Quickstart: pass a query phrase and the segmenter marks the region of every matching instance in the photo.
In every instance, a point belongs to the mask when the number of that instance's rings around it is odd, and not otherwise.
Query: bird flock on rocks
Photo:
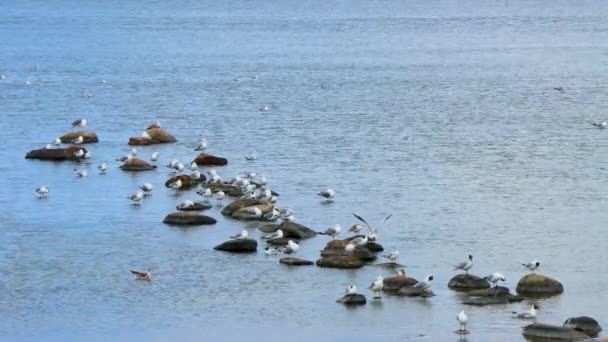
[[[221,176],[215,168],[208,168],[205,174],[207,180],[196,189],[196,193],[208,204],[213,200],[220,206],[227,196],[223,191],[213,191],[209,186],[216,184],[229,184],[244,190],[241,199],[256,199],[266,201],[273,204],[277,203],[278,199],[271,189],[267,187],[268,179],[263,175],[258,175],[253,172],[247,172],[226,180]],[[377,241],[379,231],[391,218],[393,214],[388,214],[377,224],[373,225],[359,215],[352,213],[358,222],[350,227],[346,232],[354,234],[344,248],[345,253],[352,254],[358,246],[365,246],[368,242]],[[284,246],[278,246],[271,243],[285,237],[284,230],[279,229],[260,237],[269,244],[264,248],[264,253],[269,256],[279,254],[296,255],[301,246],[294,240],[288,240]],[[257,207],[251,207],[245,213],[251,217],[274,222],[295,222],[294,209],[287,207],[275,207],[265,214]],[[193,179],[199,179],[203,176],[198,165],[194,161],[187,167],[177,159],[173,159],[166,165],[177,174],[188,171]],[[151,195],[154,188],[153,184],[145,182],[132,194],[126,197],[134,205],[141,205],[145,198]],[[383,276],[378,276],[368,287],[376,301],[381,301],[385,284]],[[530,306],[529,310],[521,312],[512,312],[512,317],[519,319],[536,319],[539,306],[535,303]],[[422,279],[412,287],[429,293],[434,279],[433,274],[429,274]],[[453,265],[453,270],[464,271],[467,275],[474,265],[473,256],[469,254],[466,260]],[[327,187],[317,193],[324,204],[336,201],[336,191]],[[470,318],[463,309],[456,316],[459,327],[457,333],[468,333],[466,328]],[[340,224],[335,224],[318,233],[334,239],[344,232]],[[506,282],[506,277],[499,271],[482,278],[494,287],[498,286],[499,282]],[[152,281],[152,268],[145,271],[130,270],[137,280]],[[137,148],[132,148],[128,154],[115,160],[128,164],[140,153]],[[394,249],[382,257],[392,263],[396,263],[400,257],[400,250]],[[534,274],[541,265],[537,259],[520,265]],[[50,189],[44,185],[35,189],[36,196],[40,198],[49,198]],[[91,159],[91,153],[82,149],[78,149],[74,153],[75,160]],[[202,152],[208,149],[209,144],[206,138],[201,139],[193,150]],[[82,118],[72,121],[72,127],[85,128],[88,124],[88,119]],[[74,175],[80,178],[89,177],[88,170],[81,168],[73,168]],[[182,191],[183,184],[179,178],[167,186],[174,191]],[[231,239],[242,240],[249,238],[249,233],[246,229],[230,237]],[[187,209],[195,206],[195,201],[185,200],[178,204],[178,209]],[[106,174],[109,170],[108,162],[102,162],[97,167],[100,175]],[[346,295],[358,295],[356,284],[350,284],[346,290]],[[159,152],[154,151],[148,159],[152,162],[159,162]],[[255,161],[259,156],[254,152],[244,157],[246,161]],[[84,144],[83,136],[79,136],[70,142],[74,145]],[[160,128],[160,121],[154,121],[147,128]],[[606,122],[592,124],[601,129],[607,128]],[[59,146],[63,143],[58,137],[51,145]],[[52,148],[50,143],[44,148]],[[366,229],[366,234],[360,235]],[[400,275],[406,275],[401,270]]]

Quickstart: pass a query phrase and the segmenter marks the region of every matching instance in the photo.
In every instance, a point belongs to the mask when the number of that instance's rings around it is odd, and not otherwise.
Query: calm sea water
[[[562,296],[542,301],[539,321],[560,324],[568,317],[587,314],[607,327],[606,200],[606,133],[592,128],[591,121],[607,119],[608,3],[601,1],[308,1],[50,1],[5,2],[0,13],[0,75],[1,140],[0,161],[4,189],[0,197],[0,339],[9,341],[74,340],[242,340],[250,338],[273,340],[394,341],[398,340],[435,341],[457,340],[455,315],[463,308],[460,297],[446,288],[453,263],[471,253],[476,257],[475,275],[503,272],[511,289],[525,273],[519,264],[538,257],[543,273],[561,280],[566,290]],[[309,267],[289,269],[261,253],[243,256],[215,252],[212,247],[245,228],[258,238],[257,224],[225,220],[216,207],[208,213],[220,221],[214,226],[182,230],[162,225],[162,218],[184,199],[197,199],[193,191],[175,196],[161,185],[169,176],[168,169],[136,174],[120,172],[114,159],[128,153],[127,138],[138,134],[155,118],[180,139],[177,144],[139,149],[143,156],[160,150],[162,165],[175,157],[189,163],[199,138],[206,135],[212,153],[229,158],[230,165],[217,171],[225,178],[248,170],[267,175],[270,186],[281,194],[280,204],[294,208],[298,222],[319,230],[336,223],[346,227],[354,223],[352,211],[376,222],[388,212],[394,215],[379,237],[387,249],[398,248],[410,276],[436,275],[433,299],[385,297],[382,303],[349,310],[334,302],[351,282],[363,290],[377,275],[390,276],[388,271],[375,267],[346,271]],[[78,117],[86,117],[101,143],[86,146],[91,150],[90,177],[78,180],[71,172],[74,164],[24,160],[25,152],[51,142]],[[509,319],[510,311],[528,308],[524,304],[470,309],[469,341],[520,341],[523,322]],[[138,209],[124,199],[146,180],[157,187]],[[320,237],[302,242],[299,256],[315,260],[327,238]],[[127,270],[156,267],[155,279],[149,283],[135,282]],[[338,190],[337,202],[322,206],[315,192],[326,186]],[[32,189],[45,183],[52,190],[48,200],[37,200]],[[96,166],[104,160],[112,166],[107,175],[97,175]],[[250,164],[242,157],[256,150],[260,159]],[[81,97],[83,89],[94,96]]]

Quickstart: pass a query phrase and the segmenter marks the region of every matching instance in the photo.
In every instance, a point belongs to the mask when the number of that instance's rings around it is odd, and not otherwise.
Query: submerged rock
[[[136,172],[141,171],[148,171],[155,170],[156,166],[155,165],[151,165],[145,161],[137,158],[133,158],[130,162],[126,162],[122,165],[119,167],[124,171]]]
[[[522,335],[529,341],[557,341],[580,342],[592,341],[590,337],[583,333],[569,328],[539,323],[534,323],[527,326],[523,327]]]
[[[192,161],[197,163],[197,165],[202,166],[223,166],[228,164],[228,163],[227,159],[220,157],[219,157],[204,153],[201,153]]]
[[[179,205],[177,206],[176,207],[177,210],[184,211],[198,211],[207,210],[212,208],[212,205],[208,203],[200,202],[194,202],[194,205],[186,208],[180,207]]]
[[[330,256],[321,258],[316,261],[316,265],[320,267],[333,268],[348,269],[359,268],[364,266],[364,262],[361,260],[353,256],[341,256],[335,255],[337,256]]]
[[[214,224],[217,222],[214,218],[196,213],[192,212],[173,212],[175,213],[168,214],[163,221],[163,223],[173,225],[207,225]]]
[[[486,289],[490,288],[490,283],[484,279],[473,275],[467,274],[459,274],[450,279],[448,284],[448,288],[458,291],[466,291],[482,289]]]
[[[78,132],[69,132],[64,134],[60,137],[59,138],[63,144],[70,143],[81,135],[83,138],[83,144],[91,143],[95,143],[99,142],[97,134],[94,132],[76,131]]]
[[[284,257],[278,261],[282,264],[293,266],[301,266],[314,265],[313,261],[306,260],[294,257]]]
[[[267,203],[256,199],[237,199],[224,208],[222,209],[221,213],[224,215],[230,216],[235,212],[239,210],[244,208],[261,204]]]
[[[563,326],[567,328],[573,329],[581,332],[591,337],[597,337],[602,330],[602,328],[598,322],[594,319],[590,317],[586,316],[576,317],[570,318],[564,322]]]
[[[538,274],[528,274],[519,281],[516,288],[516,292],[522,296],[533,297],[540,297],[557,295],[563,293],[564,289],[562,284],[556,280],[546,276]]]
[[[227,241],[221,244],[214,247],[215,250],[237,253],[252,253],[257,251],[257,246],[258,244],[256,240],[247,238],[249,239],[241,239],[237,240],[235,239]]]
[[[366,298],[364,295],[360,294],[346,294],[346,295],[336,301],[336,302],[341,303],[347,305],[362,305],[366,304]]]
[[[42,148],[42,149],[33,150],[27,153],[25,157],[27,159],[32,159],[45,160],[56,161],[69,160],[76,161],[80,159],[76,157],[73,154],[79,150],[83,150],[84,153],[88,152],[84,147],[71,146],[67,148],[51,149]]]

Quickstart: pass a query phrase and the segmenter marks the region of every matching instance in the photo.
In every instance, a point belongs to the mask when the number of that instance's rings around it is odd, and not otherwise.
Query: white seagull
[[[497,286],[498,282],[501,281],[506,281],[506,279],[504,275],[498,272],[494,272],[494,273],[488,276],[484,277],[485,280],[489,282],[494,286]]]
[[[323,197],[325,201],[330,202],[328,201],[333,201],[334,198],[336,193],[335,192],[333,189],[328,188],[328,189],[323,190],[318,193],[319,196]]]
[[[262,212],[260,208],[258,207],[252,207],[245,209],[245,211],[250,217],[255,218],[261,218],[262,216]]]
[[[57,146],[61,145],[62,143],[61,139],[60,138],[56,138],[54,142],[54,145]]]
[[[206,138],[202,138],[195,150],[200,151],[206,150],[208,146],[208,144]]]
[[[604,121],[604,122],[597,123],[593,123],[593,127],[594,126],[600,129],[604,129],[608,126],[608,122]]]
[[[354,213],[353,212],[354,217],[361,221],[362,222],[368,227],[370,234],[368,234],[370,238],[375,239],[377,236],[378,229],[382,227],[392,216],[392,214],[388,214],[378,225],[374,227],[372,226],[365,220],[360,216]]]
[[[182,183],[181,179],[177,179],[177,180],[169,184],[169,188],[171,188],[175,190],[177,190],[181,189],[182,185]]]
[[[83,157],[85,153],[84,150],[80,149],[78,150],[73,153],[74,157],[78,158],[82,158]]]
[[[357,246],[351,242],[344,247],[344,249],[346,254],[352,255],[352,254]]]
[[[530,309],[529,311],[525,312],[517,313],[519,312],[512,312],[513,318],[526,319],[535,319],[537,315],[537,310],[540,308],[535,304],[533,304]]]
[[[383,277],[379,276],[378,276],[374,282],[368,287],[373,291],[374,295],[373,299],[381,299],[380,291],[381,293],[384,287],[384,281]]]
[[[147,130],[155,128],[160,128],[161,126],[159,121],[157,120],[156,120],[150,124],[147,128]]]
[[[132,204],[139,205],[139,202],[144,198],[144,194],[143,191],[137,191],[136,193],[128,197],[126,197],[135,203]]]
[[[414,285],[415,288],[418,288],[422,290],[423,291],[427,291],[431,286],[432,282],[434,278],[433,275],[430,275],[426,276],[424,281],[419,282]]]
[[[196,204],[191,200],[185,200],[176,206],[178,210],[188,209],[194,206]]]
[[[400,252],[399,251],[395,249],[395,250],[387,255],[382,256],[394,263],[399,257],[400,256]]]
[[[156,162],[158,160],[159,156],[159,152],[153,152],[150,158],[151,161]]]
[[[88,152],[85,152],[83,158],[85,159],[89,159],[91,158],[91,154],[90,151],[86,151]]]
[[[152,139],[150,135],[147,131],[143,131],[145,132],[142,132],[142,137],[146,139]]]
[[[86,170],[79,170],[75,168],[73,170],[76,176],[81,177],[87,177],[88,175],[88,171]]]
[[[192,171],[191,175],[190,175],[193,180],[199,180],[201,178],[201,174],[199,170],[195,170],[193,171]]]
[[[351,284],[346,290],[346,294],[348,295],[352,295],[357,294],[357,287],[353,284]]]
[[[457,320],[459,324],[459,327],[458,332],[465,332],[466,330],[466,326],[468,322],[468,317],[463,309],[457,316]]]
[[[150,183],[145,183],[142,185],[138,187],[144,192],[144,196],[146,196],[150,195],[153,189],[153,185]]]
[[[202,189],[198,191],[197,190],[197,194],[201,196],[207,201],[209,201],[209,199],[213,197],[213,193],[212,192],[209,188],[205,188],[204,190]]]
[[[193,161],[190,165],[190,170],[193,171],[198,170],[198,166],[196,162]]]
[[[322,235],[327,235],[332,237],[332,241],[337,235],[339,235],[341,230],[341,226],[338,224],[336,224],[332,227],[330,227],[325,230],[326,231],[320,232],[318,233]]]
[[[83,118],[75,120],[72,123],[72,127],[78,127],[82,128],[87,126],[87,120]]]
[[[289,255],[294,254],[298,251],[299,247],[299,245],[293,241],[292,240],[288,240],[287,245],[283,250],[283,254],[284,253]]]
[[[131,155],[135,156],[139,153],[138,152],[137,148],[133,147],[131,150]]]
[[[350,243],[356,246],[362,246],[366,245],[369,241],[368,235],[363,237],[357,237],[351,240]]]
[[[223,200],[225,197],[225,193],[223,191],[219,191],[214,194],[214,198],[215,198],[218,204],[221,204]],[[259,210],[260,209],[256,207],[256,209],[257,209]],[[260,216],[261,218],[261,213]]]
[[[275,232],[265,235],[261,238],[269,241],[273,240],[283,238],[284,234],[282,230],[281,229],[277,229]]]
[[[247,230],[244,230],[240,233],[235,235],[230,237],[230,238],[234,239],[239,240],[247,239],[248,238],[248,234]]]
[[[40,198],[44,198],[48,197],[49,190],[47,186],[43,186],[36,188],[35,191],[36,192],[38,197]]]
[[[469,270],[473,267],[473,257],[472,255],[468,255],[468,259],[465,261],[458,264],[454,265],[454,270],[463,270],[467,273],[465,274],[469,274]]]
[[[528,263],[522,265],[534,273],[539,268],[540,264],[540,262],[536,260],[534,260]]]
[[[108,167],[107,163],[103,162],[98,166],[99,172],[101,174],[105,174],[107,172],[108,168]]]
[[[74,144],[81,144],[85,141],[84,140],[83,136],[78,136],[78,137],[72,140],[71,143]]]
[[[263,175],[261,175],[259,179],[259,182],[258,183],[263,186],[267,184],[267,177]]]
[[[352,232],[356,234],[363,230],[365,226],[364,226],[360,224],[356,224],[349,228],[349,232]]]

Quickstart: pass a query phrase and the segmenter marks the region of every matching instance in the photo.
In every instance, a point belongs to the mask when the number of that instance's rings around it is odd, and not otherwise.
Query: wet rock
[[[228,164],[228,163],[227,159],[219,157],[204,153],[201,153],[192,161],[197,163],[197,165],[202,166],[223,166]]]
[[[224,208],[222,209],[221,213],[224,215],[230,216],[235,212],[239,210],[244,208],[261,204],[265,204],[266,202],[254,199],[237,199]]]
[[[119,167],[124,171],[136,172],[141,171],[148,171],[155,170],[157,166],[151,165],[145,161],[137,158],[133,158],[130,162],[126,162],[122,165]]]
[[[562,284],[556,280],[549,277],[538,274],[528,274],[519,281],[516,288],[516,292],[522,296],[531,297],[541,297],[557,295],[563,293],[564,289]]]
[[[402,287],[396,292],[392,292],[397,295],[403,296],[414,297],[418,296],[423,297],[430,297],[434,296],[434,293],[430,290],[423,290],[419,288],[411,287]]]
[[[196,202],[194,202],[194,205],[186,208],[182,208],[178,206],[176,206],[176,209],[182,211],[198,211],[207,210],[212,208],[212,205],[208,203]]]
[[[499,286],[495,286],[497,287],[493,287],[484,289],[479,289],[471,290],[467,292],[470,296],[478,296],[487,297],[494,296],[492,297],[501,296],[506,296],[511,295],[510,291],[507,287]]]
[[[278,261],[282,264],[293,266],[301,266],[314,265],[314,262],[312,261],[302,259],[293,257],[284,257]]]
[[[69,132],[64,134],[60,137],[58,138],[60,139],[62,143],[67,144],[65,143],[70,143],[75,139],[82,135],[83,139],[83,144],[91,143],[95,143],[99,142],[97,134],[94,132],[76,131],[78,132]]]
[[[602,330],[602,328],[596,320],[590,317],[586,316],[576,317],[570,318],[564,322],[563,326],[567,328],[573,329],[581,332],[591,337],[596,337]]]
[[[404,287],[411,287],[419,282],[418,281],[405,275],[397,275],[397,276],[386,278],[384,280],[384,287],[383,291],[387,293],[400,291],[399,290]]]
[[[197,187],[197,183],[191,176],[181,174],[183,175],[177,175],[172,177],[165,182],[165,186],[168,188],[170,184],[171,184],[178,180],[181,180],[182,185],[181,190],[187,190],[193,187]]]
[[[406,266],[393,262],[388,262],[386,263],[379,263],[372,266],[375,266],[382,267],[390,269],[402,268]]]
[[[486,289],[490,288],[490,283],[482,278],[473,275],[467,274],[459,274],[450,279],[448,284],[448,288],[458,291],[466,291],[482,289]]]
[[[221,183],[211,183],[213,184],[208,184],[205,186],[211,190],[211,191],[215,193],[216,192],[223,191],[227,196],[238,197],[244,195],[243,190],[239,187],[235,186],[231,184]]]
[[[298,239],[308,239],[313,237],[317,235],[317,232],[307,227],[297,223],[293,222],[282,222],[277,228],[281,229],[286,237],[290,237]]]
[[[323,257],[316,261],[316,265],[320,267],[333,268],[348,269],[359,268],[364,266],[364,262],[361,260],[353,256],[337,256],[333,256]]]
[[[523,297],[509,294],[509,295],[492,296],[476,297],[469,298],[463,301],[463,304],[468,305],[480,306],[493,305],[497,305],[514,303],[523,301],[524,299]]]
[[[75,161],[80,159],[74,156],[74,153],[82,149],[86,154],[87,150],[82,147],[72,146],[67,148],[51,149],[41,149],[33,150],[27,153],[25,157],[27,159],[31,159],[46,160],[55,161],[70,160]]]
[[[291,240],[294,242],[299,244],[300,241],[296,239],[283,237],[283,238],[278,239],[268,240],[266,242],[271,245],[278,246],[286,246],[289,240]]]
[[[129,145],[150,145],[175,142],[178,140],[165,130],[161,128],[152,128],[146,130],[150,138],[138,137],[133,137],[129,138]]]
[[[332,240],[327,243],[326,246],[321,253],[321,257],[325,257],[340,256],[351,255],[365,262],[369,262],[374,261],[378,258],[376,255],[366,247],[362,246],[357,246],[354,250],[352,254],[347,254],[343,248],[349,243],[347,240]]]
[[[364,246],[373,252],[376,253],[384,251],[384,249],[381,245],[374,241],[368,241],[368,243]],[[363,235],[355,235],[348,238],[344,239],[344,241],[350,241],[358,237],[366,237]]]
[[[215,224],[216,220],[214,218],[196,213],[192,212],[173,212],[175,213],[168,214],[163,221],[163,223],[173,225],[204,225]]]
[[[279,227],[275,224],[263,224],[257,228],[263,233],[269,234],[270,233],[275,232],[278,228]]]
[[[257,241],[253,239],[249,239],[230,240],[223,243],[214,247],[215,250],[237,253],[252,253],[257,251]]]
[[[523,328],[522,334],[528,341],[559,341],[578,342],[591,341],[590,337],[583,333],[569,328],[539,323],[533,323]]]
[[[252,209],[257,207],[262,212],[262,216],[272,210],[274,206],[269,203],[264,203],[251,206],[242,208],[232,213],[230,216],[235,219],[242,220],[263,220],[262,217],[255,217],[248,213],[248,210]]]
[[[336,301],[336,302],[341,303],[347,305],[362,305],[366,304],[366,298],[364,295],[360,294],[346,294],[346,295]]]

